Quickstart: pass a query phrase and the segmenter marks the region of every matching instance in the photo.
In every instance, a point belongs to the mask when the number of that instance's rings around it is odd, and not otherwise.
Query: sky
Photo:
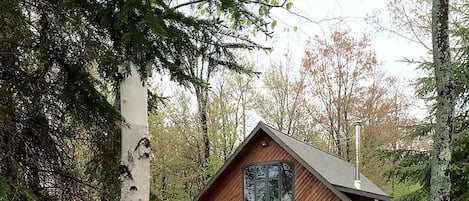
[[[273,50],[267,54],[264,52],[259,52],[255,54],[249,54],[250,59],[256,66],[256,70],[261,72],[265,71],[273,64],[285,64],[285,54],[290,53],[292,62],[290,64],[299,72],[306,42],[311,37],[317,35],[327,37],[329,26],[337,23],[339,18],[343,18],[346,25],[350,28],[352,33],[358,37],[367,34],[371,39],[372,47],[376,52],[384,72],[397,77],[402,89],[409,94],[413,94],[413,89],[409,84],[422,74],[416,70],[416,66],[402,62],[403,58],[416,59],[428,57],[427,52],[421,45],[414,43],[386,32],[378,31],[365,21],[365,17],[373,13],[379,13],[379,16],[385,24],[390,18],[386,8],[386,2],[390,0],[292,0],[293,4],[292,11],[309,19],[307,20],[291,13],[283,9],[274,9],[270,15],[277,20],[277,26],[275,27],[273,37],[267,40],[264,36],[258,36],[257,41],[265,45],[273,48]],[[179,87],[173,83],[171,84],[168,77],[162,77],[155,84],[159,85],[163,89],[163,96],[171,96]],[[426,105],[420,100],[416,100],[414,105],[409,113],[413,116],[423,120],[427,115]],[[254,115],[256,120],[261,120],[261,118]],[[294,26],[298,27],[297,31],[293,31]],[[314,23],[309,20],[312,20],[321,23]]]
[[[405,58],[412,59],[428,58],[427,50],[420,45],[397,36],[393,34],[381,31],[377,31],[372,25],[364,20],[365,18],[373,13],[379,13],[379,17],[386,23],[390,21],[390,16],[386,10],[386,2],[390,0],[292,0],[293,4],[292,11],[298,14],[320,23],[314,23],[301,17],[296,16],[284,10],[279,9],[272,12],[272,15],[278,22],[272,39],[265,42],[274,50],[268,54],[258,54],[253,59],[261,62],[264,67],[268,66],[272,63],[278,64],[286,53],[290,53],[294,66],[301,66],[301,58],[303,54],[306,41],[310,38],[316,35],[323,36],[327,36],[330,25],[336,24],[341,17],[351,30],[352,34],[359,36],[366,34],[371,37],[372,47],[376,52],[384,72],[397,77],[402,88],[406,93],[413,94],[413,88],[409,85],[423,73],[416,70],[416,65],[410,65],[401,61]],[[427,114],[425,104],[421,101],[416,101],[410,114],[422,120]],[[297,31],[293,31],[294,26],[298,27]]]
[[[389,15],[386,10],[386,0],[293,0],[293,11],[299,14],[315,21],[319,21],[324,20],[319,25],[300,18],[282,10],[273,13],[274,18],[278,19],[278,25],[275,30],[274,37],[270,42],[274,50],[270,56],[276,58],[272,55],[283,54],[287,48],[293,55],[302,54],[306,41],[311,37],[316,35],[323,36],[327,33],[329,25],[338,22],[333,19],[343,18],[346,24],[351,28],[352,32],[358,36],[365,33],[371,37],[374,50],[383,64],[385,70],[394,75],[409,79],[416,78],[418,74],[414,70],[416,66],[410,66],[399,61],[405,58],[418,58],[426,56],[426,50],[419,45],[401,38],[389,33],[376,31],[371,25],[363,19],[374,12],[378,12],[385,23],[389,19]],[[298,29],[295,33],[291,28],[289,32],[283,29],[297,25]]]

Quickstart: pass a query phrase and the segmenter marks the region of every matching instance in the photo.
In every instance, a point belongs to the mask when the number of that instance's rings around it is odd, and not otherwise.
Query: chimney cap
[[[361,190],[361,181],[359,180],[355,180],[354,183],[354,187],[359,190]]]

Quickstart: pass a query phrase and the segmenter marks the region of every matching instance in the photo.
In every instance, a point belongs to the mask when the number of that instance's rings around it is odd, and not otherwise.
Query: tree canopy
[[[364,120],[360,157],[364,174],[390,194],[397,188],[406,188],[407,195],[394,197],[403,200],[428,200],[430,196],[431,154],[435,129],[437,85],[433,62],[429,58],[419,62],[421,71],[425,73],[415,84],[417,97],[431,105],[429,118],[416,122],[408,113],[413,99],[397,86],[401,83],[381,69],[380,55],[375,53],[374,38],[360,30],[359,36],[340,19],[333,18],[315,21],[300,15],[295,16],[320,26],[327,21],[346,29],[332,29],[329,36],[321,26],[322,35],[313,36],[302,49],[305,54],[290,54],[279,62],[283,65],[262,66],[264,61],[247,61],[244,50],[270,50],[256,41],[258,35],[271,37],[277,24],[271,11],[277,8],[289,10],[294,4],[289,0],[13,0],[0,1],[0,200],[119,200],[120,129],[127,124],[119,114],[118,85],[130,72],[129,63],[136,64],[141,80],[151,80],[149,95],[149,140],[153,146],[151,168],[152,173],[151,200],[186,200],[194,197],[248,134],[252,121],[263,120],[294,137],[322,148],[349,161],[354,160],[351,120]],[[453,0],[450,5],[449,32],[452,75],[454,79],[455,112],[454,116],[454,141],[450,167],[453,200],[467,200],[469,166],[467,162],[469,137],[468,129],[469,59],[469,3],[463,0]],[[391,32],[421,45],[429,51],[431,0],[410,1],[390,0],[387,5],[393,14]],[[170,89],[156,80],[169,78],[177,87]],[[172,90],[171,97],[163,97],[160,91]],[[378,161],[376,153],[389,160]],[[383,176],[383,169],[390,170]]]
[[[202,85],[202,81],[190,75],[182,64],[185,55],[204,55],[212,66],[221,66],[241,72],[249,72],[235,60],[233,50],[260,48],[262,47],[249,39],[247,30],[251,29],[270,34],[268,15],[271,8],[285,6],[287,2],[282,5],[277,2],[233,0],[227,1],[187,1],[177,5],[172,1],[140,1],[136,0],[124,1],[64,1],[8,0],[0,2],[0,39],[1,43],[0,64],[0,91],[1,97],[0,130],[0,180],[5,199],[40,200],[87,199],[92,197],[107,201],[116,199],[118,187],[117,175],[119,144],[119,136],[117,129],[121,123],[113,103],[116,85],[123,75],[118,73],[118,66],[132,60],[138,67],[143,79],[153,72],[168,71],[173,79],[185,85],[190,82]]]
[[[450,4],[451,19],[450,17],[449,35],[451,43],[451,59],[452,77],[454,77],[455,112],[454,116],[453,141],[450,166],[451,182],[452,186],[451,193],[451,200],[466,200],[469,198],[466,190],[468,181],[466,176],[469,171],[469,167],[467,161],[467,146],[468,106],[467,97],[469,80],[468,73],[468,61],[469,52],[467,48],[468,36],[468,27],[467,14],[468,4],[461,1],[455,1]],[[394,151],[385,151],[384,156],[391,157],[397,163],[397,167],[387,172],[387,175],[391,178],[396,178],[401,182],[408,184],[417,184],[418,188],[406,195],[400,197],[400,200],[428,200],[430,195],[431,156],[430,153],[431,149],[421,147],[422,144],[426,144],[429,140],[431,136],[435,135],[435,123],[433,118],[436,112],[436,83],[433,67],[433,62],[429,61],[425,61],[420,64],[420,68],[429,74],[418,79],[416,85],[417,91],[417,95],[421,98],[431,103],[430,114],[428,118],[428,122],[409,127],[410,134],[403,139],[403,141],[412,144],[416,141],[422,143],[419,145],[422,149],[418,150],[403,146],[400,150]],[[422,19],[428,19],[428,16]]]

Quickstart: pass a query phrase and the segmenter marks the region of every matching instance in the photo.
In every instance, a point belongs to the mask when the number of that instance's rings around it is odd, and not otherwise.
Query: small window
[[[285,162],[272,162],[268,163],[260,163],[252,164],[244,168],[243,173],[243,201],[293,201],[293,168],[291,163]]]

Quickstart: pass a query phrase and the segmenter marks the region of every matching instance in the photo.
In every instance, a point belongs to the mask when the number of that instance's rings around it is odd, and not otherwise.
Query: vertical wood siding
[[[259,133],[239,154],[237,158],[232,162],[211,186],[201,197],[199,201],[242,201],[242,168],[251,163],[273,161],[280,160],[291,161],[294,166],[294,189],[295,201],[338,201],[341,199],[338,197],[316,178],[304,167],[270,138],[270,137],[263,133]],[[261,141],[268,141],[268,147],[261,147]]]

